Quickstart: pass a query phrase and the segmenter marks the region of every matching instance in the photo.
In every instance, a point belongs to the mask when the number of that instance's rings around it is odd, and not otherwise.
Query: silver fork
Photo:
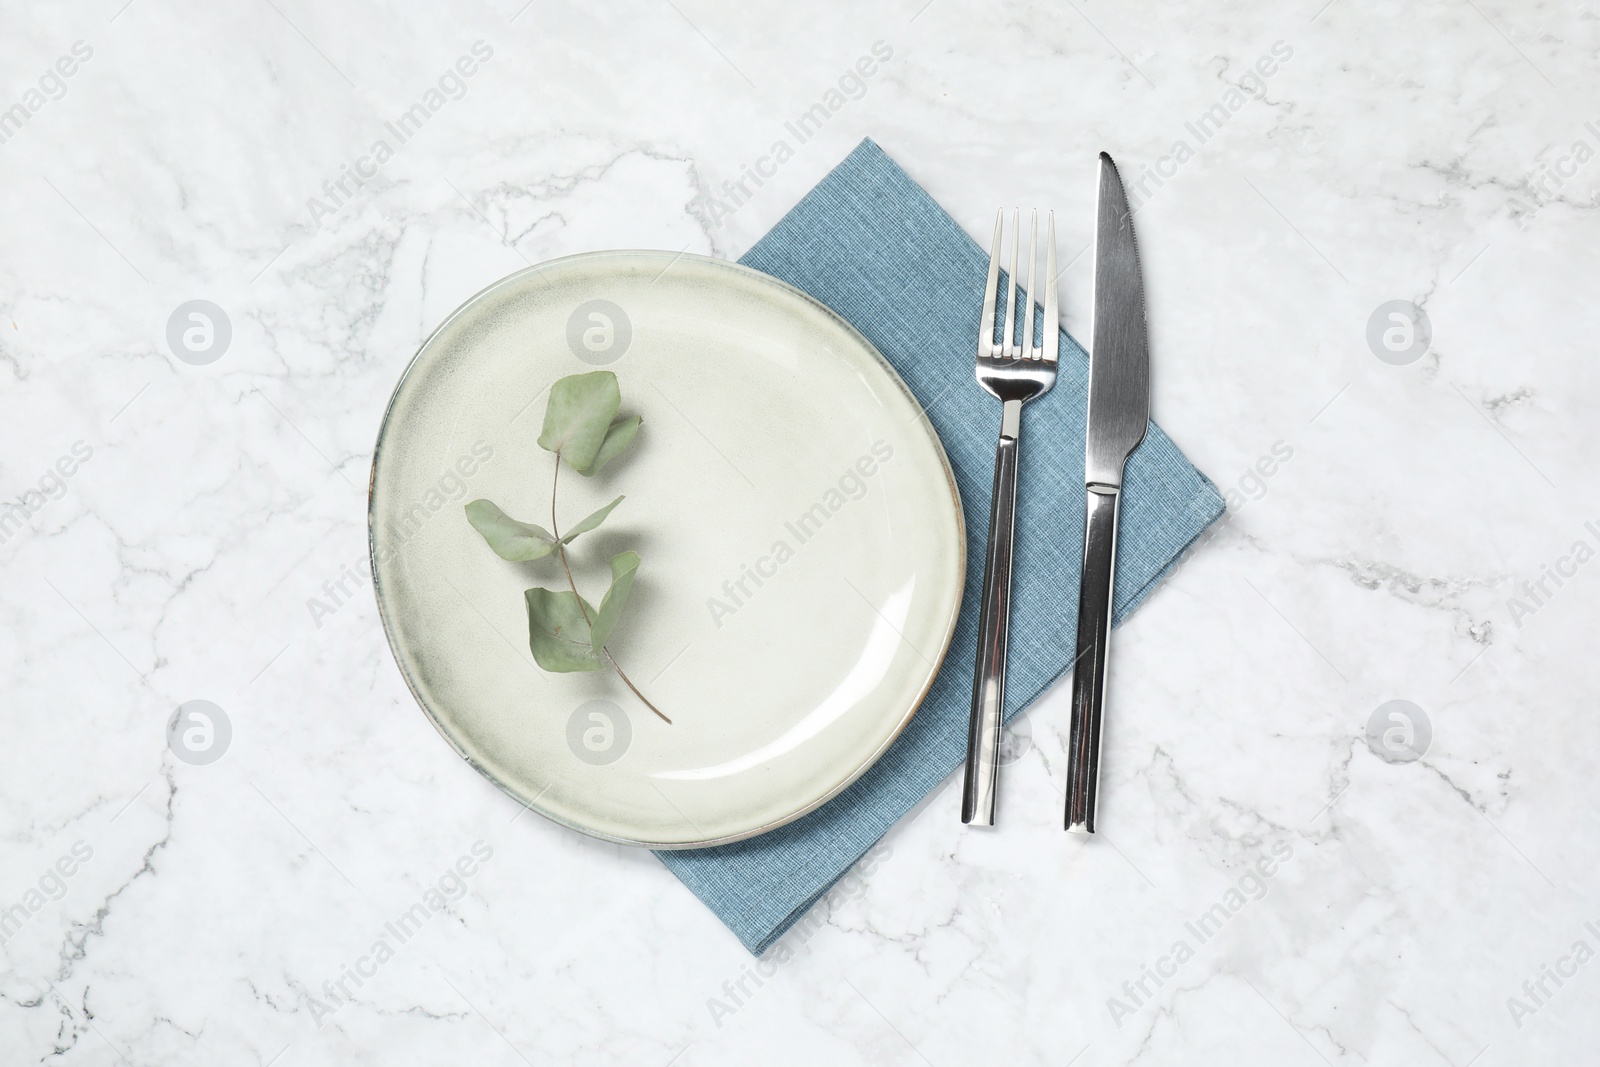
[[[1040,344],[1034,347],[1034,303],[1037,250],[1037,210],[1031,213],[1027,289],[1021,343],[1016,340],[1018,250],[1021,243],[1020,210],[1015,211],[1003,334],[999,343],[994,340],[998,327],[997,300],[1003,232],[1003,208],[997,216],[980,323],[975,374],[979,385],[1004,403],[997,447],[962,806],[962,823],[994,826],[999,748],[1003,719],[1021,412],[1022,404],[1050,390],[1057,379],[1059,335],[1053,211],[1047,218],[1045,286]]]

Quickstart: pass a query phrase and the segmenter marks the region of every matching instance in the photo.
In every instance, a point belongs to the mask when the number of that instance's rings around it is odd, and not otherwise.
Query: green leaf
[[[547,450],[560,453],[576,470],[586,471],[594,460],[620,407],[620,391],[615,374],[609,371],[596,371],[566,377],[557,381],[552,387],[538,444]]]
[[[538,526],[513,519],[488,499],[478,499],[466,505],[465,512],[470,523],[501,558],[510,561],[525,561],[539,559],[552,553],[557,545],[556,539],[549,532]]]
[[[612,422],[601,445],[592,462],[586,469],[580,469],[580,473],[588,476],[596,473],[631,444],[643,420],[639,415],[624,417],[619,417]]]
[[[615,500],[586,517],[564,535],[559,541],[563,544],[569,544],[581,534],[591,531],[601,525],[611,511],[621,503],[624,497],[619,495]]]
[[[611,559],[612,583],[603,598],[591,630],[591,649],[597,656],[612,632],[631,594],[631,590],[641,558],[634,551],[626,551]]]
[[[571,590],[554,591],[535,587],[524,591],[529,620],[529,639],[530,649],[538,665],[548,671],[565,673],[595,671],[604,668],[604,662],[599,653],[591,646],[591,628],[585,608],[593,615],[593,608],[581,601]]]

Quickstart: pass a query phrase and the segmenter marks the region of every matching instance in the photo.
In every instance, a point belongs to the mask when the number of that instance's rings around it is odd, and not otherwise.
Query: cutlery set
[[[1101,152],[1096,213],[1092,328],[1085,444],[1085,522],[1068,752],[1065,830],[1095,833],[1120,499],[1126,459],[1144,438],[1149,416],[1148,344],[1141,273],[1127,198],[1112,157]],[[1053,212],[1047,218],[1042,312],[1036,337],[1037,213],[1032,214],[1023,310],[1018,316],[1018,258],[1021,240],[1020,212],[1015,212],[1003,316],[998,305],[1004,211],[997,218],[979,324],[975,376],[982,388],[1002,402],[1001,426],[997,445],[962,804],[963,824],[994,826],[1004,699],[1022,405],[1053,388],[1058,374],[1059,321]]]

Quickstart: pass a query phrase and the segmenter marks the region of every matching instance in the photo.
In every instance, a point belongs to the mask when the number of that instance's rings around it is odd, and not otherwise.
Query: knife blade
[[[1143,283],[1132,219],[1122,181],[1111,155],[1101,152],[1095,230],[1095,270],[1085,455],[1086,509],[1068,757],[1065,829],[1076,832],[1095,833],[1118,521],[1124,471],[1128,456],[1144,440],[1149,418],[1149,359]]]

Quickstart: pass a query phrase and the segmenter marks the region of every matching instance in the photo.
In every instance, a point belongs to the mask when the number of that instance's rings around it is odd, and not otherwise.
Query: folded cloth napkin
[[[974,347],[988,256],[877,144],[866,139],[741,259],[742,263],[795,285],[835,311],[873,343],[921,401],[948,454],[963,502],[968,542],[965,594],[953,640],[934,685],[906,729],[879,761],[839,796],[806,817],[749,840],[714,848],[656,853],[664,864],[713,910],[755,956],[765,953],[900,819],[964,762],[996,438],[1001,407],[973,379]],[[1023,709],[1067,670],[1073,660],[1083,521],[1087,354],[1063,331],[1060,380],[1052,391],[1024,406],[1011,625],[1013,633],[1007,671],[1007,719]],[[1154,424],[1127,464],[1120,517],[1114,622],[1127,616],[1225,507],[1215,487]]]

